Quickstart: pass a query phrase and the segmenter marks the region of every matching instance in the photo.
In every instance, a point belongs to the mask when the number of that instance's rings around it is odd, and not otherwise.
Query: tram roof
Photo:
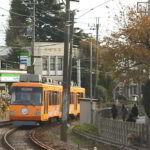
[[[19,87],[40,87],[47,88],[44,90],[51,90],[49,89],[54,90],[58,91],[58,90],[62,91],[63,90],[63,86],[62,85],[58,85],[48,84],[42,83],[28,82],[19,82],[17,83],[13,83],[12,86]],[[71,87],[71,92],[85,92],[85,89],[80,87]]]

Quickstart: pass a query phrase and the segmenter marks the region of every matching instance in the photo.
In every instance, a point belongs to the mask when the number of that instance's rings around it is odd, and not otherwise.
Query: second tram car
[[[60,85],[55,85],[42,83],[26,82],[20,82],[16,83],[12,83],[12,95],[10,107],[10,113],[9,117],[11,121],[15,124],[22,125],[35,125],[39,124],[39,122],[48,120],[55,117],[57,118],[61,118],[62,113],[62,109],[63,87]],[[83,98],[85,94],[85,90],[84,88],[76,87],[71,87],[70,92],[69,110],[69,115],[71,115],[76,116],[80,114],[80,105],[79,98]]]

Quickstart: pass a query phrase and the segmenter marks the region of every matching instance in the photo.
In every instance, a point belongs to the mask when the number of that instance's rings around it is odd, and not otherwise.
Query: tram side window
[[[73,95],[72,91],[70,94],[69,103],[72,104],[73,104],[73,97],[72,93]]]
[[[63,104],[62,103],[62,92],[59,92],[59,105]]]
[[[56,105],[57,96],[57,92],[52,92],[52,105]]]
[[[61,97],[61,92],[57,92],[57,105],[61,104],[60,103]]]
[[[77,93],[77,103],[80,103],[80,100],[79,100],[81,97],[81,93]]]
[[[72,93],[72,104],[75,104],[76,102],[76,93]]]
[[[49,105],[52,105],[52,92],[50,90],[48,93],[49,101]]]

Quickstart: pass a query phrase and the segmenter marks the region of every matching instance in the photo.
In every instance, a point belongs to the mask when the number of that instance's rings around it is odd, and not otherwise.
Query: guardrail
[[[100,117],[98,120],[98,128],[99,136],[106,140],[106,141],[120,144],[132,147],[136,147],[146,148],[146,149],[149,147],[150,127],[144,124],[138,124],[131,122],[125,122],[117,120],[114,120],[102,118]]]

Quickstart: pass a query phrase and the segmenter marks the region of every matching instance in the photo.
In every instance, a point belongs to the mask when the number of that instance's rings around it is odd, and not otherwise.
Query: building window
[[[63,59],[64,58],[60,57],[58,59],[58,69],[59,71],[63,70]]]
[[[50,57],[50,70],[53,71],[55,70],[55,57]]]
[[[43,57],[42,60],[42,66],[43,70],[48,70],[48,57]]]

